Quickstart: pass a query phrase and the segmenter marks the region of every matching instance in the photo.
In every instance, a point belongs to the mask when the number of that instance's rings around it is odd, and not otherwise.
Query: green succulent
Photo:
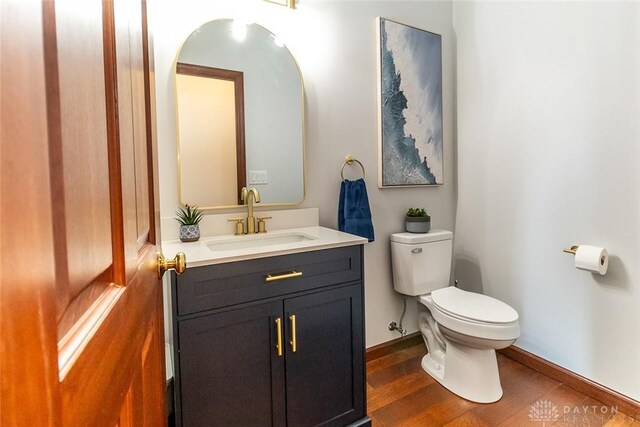
[[[177,216],[176,220],[182,225],[197,225],[202,220],[203,216],[203,212],[196,206],[191,206],[188,204],[184,204],[184,206],[179,208],[176,212]]]
[[[406,214],[406,216],[411,217],[427,217],[429,216],[425,209],[423,208],[409,208]]]

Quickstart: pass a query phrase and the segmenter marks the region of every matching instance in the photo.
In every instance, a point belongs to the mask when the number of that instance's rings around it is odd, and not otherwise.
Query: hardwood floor
[[[504,394],[501,400],[493,404],[479,404],[467,401],[448,391],[422,370],[420,363],[426,351],[424,344],[420,343],[383,356],[367,362],[367,388],[368,412],[375,427],[416,426],[487,427],[500,426],[530,427],[543,426],[599,426],[612,427],[625,426],[640,427],[640,422],[561,383],[504,356],[498,354],[498,361]],[[549,411],[557,411],[543,413],[545,402]],[[538,421],[530,419],[537,414]]]

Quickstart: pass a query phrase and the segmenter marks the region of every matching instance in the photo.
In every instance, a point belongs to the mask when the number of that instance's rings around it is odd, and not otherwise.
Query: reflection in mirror
[[[190,165],[181,170],[181,181],[190,184],[182,187],[182,198],[197,206],[213,206],[234,204],[234,197],[237,201],[241,190],[246,185],[245,170],[244,119],[244,106],[243,73],[236,71],[179,63],[176,68],[176,87],[180,95],[177,103],[181,149],[180,164]],[[214,182],[230,183],[214,191],[209,191]],[[216,135],[213,141],[211,135]]]
[[[239,189],[244,186],[256,188],[261,193],[262,204],[299,204],[304,198],[304,140],[303,87],[301,75],[293,57],[284,45],[270,32],[257,24],[246,25],[230,20],[216,20],[205,24],[190,35],[179,52],[176,67],[176,90],[177,96],[179,181],[180,201],[208,208],[232,207],[239,204]]]

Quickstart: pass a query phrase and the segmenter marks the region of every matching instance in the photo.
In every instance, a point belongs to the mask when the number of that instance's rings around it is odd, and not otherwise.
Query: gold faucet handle
[[[235,227],[235,235],[241,235],[245,234],[244,225],[244,218],[232,218],[234,219],[229,219],[226,221],[232,222],[236,222]]]
[[[268,219],[272,219],[272,217],[268,216],[270,217],[259,217],[257,218],[258,224],[258,233],[265,233],[267,232],[266,227],[266,222],[264,222]]]

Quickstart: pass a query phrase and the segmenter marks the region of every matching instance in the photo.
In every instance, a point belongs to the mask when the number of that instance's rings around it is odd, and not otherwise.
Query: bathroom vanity
[[[188,269],[181,275],[172,272],[171,281],[175,370],[175,393],[176,425],[181,426],[217,425],[258,426],[371,425],[366,415],[363,271],[363,244],[365,239],[321,227],[310,227],[298,230],[275,232],[262,236],[240,236],[211,238],[188,244],[162,244],[165,252],[181,247],[186,252]]]

